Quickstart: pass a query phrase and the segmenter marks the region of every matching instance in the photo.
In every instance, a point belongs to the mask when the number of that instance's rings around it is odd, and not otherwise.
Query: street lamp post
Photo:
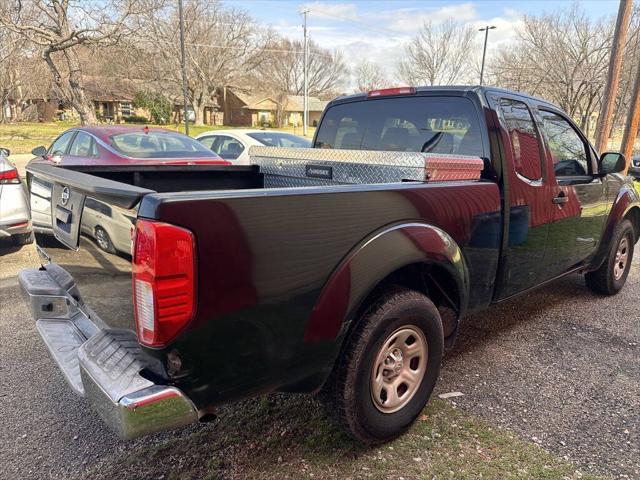
[[[303,135],[306,137],[308,133],[308,64],[309,61],[307,24],[307,16],[310,11],[309,9],[305,9],[300,12],[304,16],[303,32],[304,36],[303,47]]]
[[[483,79],[485,64],[486,52],[487,48],[488,36],[489,30],[494,29],[497,27],[495,26],[490,26],[488,25],[483,28],[480,28],[479,31],[484,31],[485,33],[484,46],[483,50],[482,63],[480,77],[480,85],[484,84],[483,83]]]

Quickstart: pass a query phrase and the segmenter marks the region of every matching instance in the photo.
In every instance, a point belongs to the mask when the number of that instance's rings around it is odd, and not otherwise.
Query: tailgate
[[[79,309],[89,318],[97,317],[109,327],[135,330],[132,302],[131,269],[131,257],[132,233],[134,229],[140,198],[154,191],[47,164],[34,164],[27,167],[29,186],[33,203],[37,199],[39,219],[36,240],[45,270],[54,272],[56,264],[71,276],[59,292],[68,298],[60,298],[61,305],[43,305],[42,308],[64,309],[64,303]]]

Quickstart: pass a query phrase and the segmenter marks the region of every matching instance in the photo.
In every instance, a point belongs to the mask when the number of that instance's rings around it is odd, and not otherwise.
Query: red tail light
[[[413,87],[399,87],[395,88],[390,88],[386,89],[374,90],[368,92],[368,97],[374,97],[387,96],[398,95],[415,94],[417,90]]]
[[[192,319],[195,312],[195,248],[193,235],[189,230],[165,223],[139,219],[136,223],[133,253],[133,287],[134,309],[138,338],[142,344],[152,347],[164,346],[176,337]]]
[[[19,184],[20,182],[16,168],[9,169],[11,170],[0,171],[0,184]]]

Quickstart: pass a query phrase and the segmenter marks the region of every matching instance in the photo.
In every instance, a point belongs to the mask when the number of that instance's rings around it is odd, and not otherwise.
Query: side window
[[[212,150],[216,152],[221,158],[228,160],[233,160],[238,158],[244,149],[244,145],[237,140],[231,137],[225,136],[218,136],[215,142],[214,142]]]
[[[213,145],[214,141],[216,138],[216,136],[209,136],[198,139],[198,141],[202,144],[206,147],[206,148],[213,149]]]
[[[540,180],[542,176],[541,159],[539,138],[534,121],[527,105],[523,102],[511,99],[501,98],[499,101],[500,109],[509,135],[514,162],[514,166],[517,173],[529,180]]]
[[[74,130],[66,132],[56,139],[50,147],[48,151],[49,154],[52,154],[58,151],[62,153],[66,153],[67,148],[75,132]]]
[[[97,157],[97,149],[94,141],[92,137],[88,134],[84,132],[79,131],[74,140],[69,151],[69,155],[73,156],[84,157]]]
[[[539,110],[543,120],[543,129],[548,142],[554,166],[554,170],[557,177],[585,176],[590,174],[590,158],[589,151],[585,142],[569,122],[568,120],[557,114],[549,111]]]

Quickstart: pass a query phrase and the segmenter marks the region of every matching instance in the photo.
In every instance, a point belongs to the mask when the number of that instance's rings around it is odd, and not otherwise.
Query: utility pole
[[[181,59],[182,80],[184,117],[185,129],[185,134],[189,136],[188,108],[188,98],[187,83],[186,62],[185,45],[184,34],[184,23],[183,0],[178,0],[179,16],[180,37]]]
[[[639,65],[635,80],[633,94],[629,113],[627,118],[621,149],[626,158],[626,163],[625,174],[627,173],[630,163],[635,143],[640,125],[640,65]]]
[[[309,9],[305,9],[301,11],[304,19],[303,28],[304,35],[303,50],[303,135],[306,137],[308,133],[308,46],[307,23],[307,14],[309,13]]]
[[[602,104],[597,124],[596,137],[596,148],[600,153],[606,150],[611,129],[611,123],[619,82],[620,73],[622,65],[624,49],[633,3],[633,0],[620,0],[618,14],[609,63],[607,79],[603,96]]]
[[[484,31],[485,33],[484,45],[482,59],[482,63],[480,77],[480,85],[483,85],[483,79],[485,64],[485,62],[487,47],[489,30],[498,28],[495,26],[490,26],[488,25],[483,28],[481,28],[477,31]]]

